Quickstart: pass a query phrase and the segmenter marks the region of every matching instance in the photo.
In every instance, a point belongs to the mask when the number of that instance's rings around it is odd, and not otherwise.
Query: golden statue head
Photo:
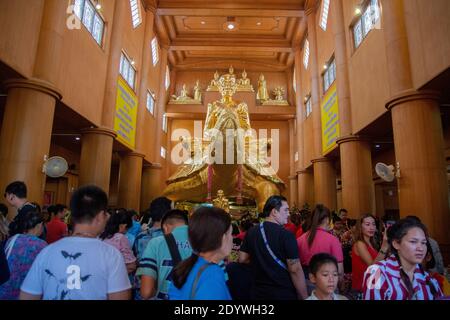
[[[220,92],[222,96],[223,97],[232,97],[236,91],[237,89],[237,85],[235,75],[231,74],[226,74],[222,76],[221,76],[218,82],[219,93]]]
[[[245,68],[242,74],[242,78],[245,79],[247,78],[247,74]]]
[[[222,190],[218,190],[217,193],[217,197],[220,198],[224,197],[224,191]]]

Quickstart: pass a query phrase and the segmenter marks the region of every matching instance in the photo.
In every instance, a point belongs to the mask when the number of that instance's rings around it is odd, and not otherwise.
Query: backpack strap
[[[176,241],[172,233],[165,235],[164,236],[164,237],[169,249],[173,264],[173,268],[175,268],[182,260],[182,259],[177,246]]]
[[[189,300],[194,300],[194,299],[199,281],[201,276],[205,269],[212,265],[214,263],[207,263],[200,267],[200,268],[198,271],[195,279],[192,286],[190,295]]]

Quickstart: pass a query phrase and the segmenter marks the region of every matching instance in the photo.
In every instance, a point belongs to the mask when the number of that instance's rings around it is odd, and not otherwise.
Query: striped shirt
[[[385,260],[379,262],[368,267],[364,275],[363,286],[363,296],[364,300],[431,300],[442,297],[443,294],[436,280],[434,279],[418,265],[416,265],[412,284],[413,290],[413,294],[410,299],[407,288],[400,276],[400,266],[396,257],[392,255]],[[434,288],[434,296],[432,291],[431,286]]]

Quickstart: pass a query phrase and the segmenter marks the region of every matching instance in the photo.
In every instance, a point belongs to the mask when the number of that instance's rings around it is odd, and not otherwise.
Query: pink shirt
[[[119,250],[121,254],[122,254],[126,264],[131,263],[136,261],[136,258],[133,253],[130,247],[129,242],[127,238],[124,234],[120,233],[116,233],[112,238],[105,239],[104,242],[105,242]]]
[[[343,253],[341,244],[337,238],[322,228],[318,228],[313,242],[310,248],[308,242],[309,231],[305,233],[299,238],[297,240],[297,244],[299,249],[299,253],[301,264],[305,266],[309,266],[309,263],[313,255],[320,253],[326,253],[330,254],[336,258],[338,262],[343,262]]]

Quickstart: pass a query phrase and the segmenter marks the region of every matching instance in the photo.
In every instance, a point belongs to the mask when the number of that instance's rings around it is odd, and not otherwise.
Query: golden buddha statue
[[[214,75],[214,79],[212,80],[211,81],[209,86],[208,87],[206,91],[219,91],[218,84],[219,78],[220,76],[217,70],[216,71]]]
[[[199,79],[198,81],[197,79],[196,84],[194,87],[194,100],[199,101],[203,100],[202,99],[202,95],[200,90]]]
[[[213,206],[224,210],[229,213],[230,209],[229,201],[224,195],[224,191],[222,190],[218,190],[217,195],[218,196],[214,199],[213,200]]]
[[[168,185],[164,191],[164,195],[174,201],[182,201],[203,202],[212,194],[216,193],[219,189],[231,197],[239,197],[255,200],[260,211],[269,196],[281,193],[285,186],[282,181],[265,158],[246,151],[255,146],[258,150],[271,145],[269,139],[261,139],[245,138],[243,144],[236,133],[243,132],[251,129],[247,104],[243,102],[237,102],[233,100],[233,96],[237,89],[236,75],[228,73],[220,77],[217,84],[222,97],[220,100],[209,103],[204,128],[203,138],[184,138],[184,144],[189,153],[198,153],[193,161],[186,161],[181,164],[176,171],[167,181]],[[234,139],[231,149],[224,137]],[[221,148],[225,151],[220,159],[218,155]],[[228,163],[229,158],[233,159],[233,163]]]
[[[245,68],[242,74],[242,78],[238,80],[238,84],[237,91],[247,91],[254,92],[253,86],[252,86],[249,78],[247,78],[247,74],[245,70]]]
[[[261,74],[258,83],[258,90],[256,99],[262,102],[263,102],[270,99],[269,94],[267,88],[267,84],[263,74]]]
[[[201,104],[201,100],[198,100],[194,99],[188,95],[188,91],[186,87],[186,84],[183,84],[182,89],[179,96],[176,95],[172,95],[170,100],[169,103],[174,104]]]

